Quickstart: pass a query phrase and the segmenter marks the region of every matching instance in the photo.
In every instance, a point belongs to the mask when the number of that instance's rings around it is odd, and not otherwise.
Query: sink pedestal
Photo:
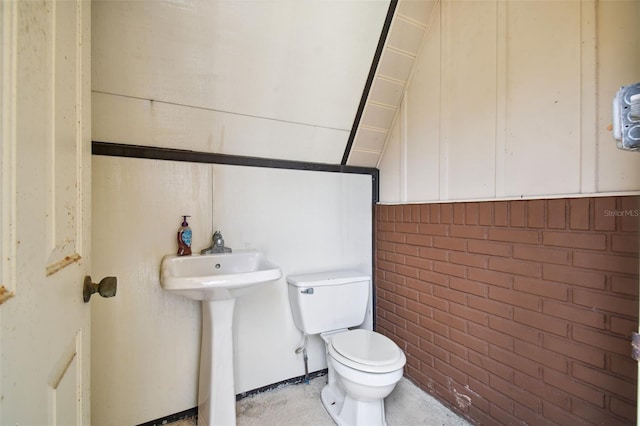
[[[198,426],[232,426],[236,424],[236,403],[234,383],[233,348],[233,336],[232,329],[235,298],[221,300],[202,300],[202,315],[203,315],[198,398]]]

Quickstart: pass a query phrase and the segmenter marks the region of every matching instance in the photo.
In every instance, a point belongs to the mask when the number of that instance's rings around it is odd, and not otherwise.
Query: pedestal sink
[[[169,255],[162,258],[160,282],[163,288],[168,291],[192,299],[202,301],[203,320],[199,378],[198,409],[198,426],[236,425],[233,359],[233,332],[232,328],[235,299],[262,284],[277,280],[282,276],[280,268],[269,262],[263,254],[254,250],[240,250],[232,253],[184,256]]]

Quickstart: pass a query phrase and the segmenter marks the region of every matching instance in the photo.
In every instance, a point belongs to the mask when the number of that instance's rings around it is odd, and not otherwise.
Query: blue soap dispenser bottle
[[[192,253],[191,249],[192,235],[192,231],[187,222],[188,215],[183,215],[183,221],[178,231],[177,236],[178,248],[177,255],[182,256],[191,255]]]

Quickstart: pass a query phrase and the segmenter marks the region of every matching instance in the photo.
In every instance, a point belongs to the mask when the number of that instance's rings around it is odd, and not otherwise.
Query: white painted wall
[[[188,0],[184,1],[96,1],[92,8],[92,140],[250,156],[339,164],[390,2],[335,2]],[[92,424],[137,424],[196,407],[201,312],[199,304],[162,291],[158,280],[161,256],[176,251],[176,234],[182,214],[190,214],[196,252],[209,245],[213,229],[221,229],[228,247],[259,249],[281,267],[284,275],[351,266],[372,273],[372,189],[370,176],[184,163],[94,156],[93,169],[93,275],[117,275],[120,283],[116,298],[95,301],[92,318]],[[238,300],[236,305],[235,342],[236,392],[243,392],[304,374],[303,358],[293,352],[301,340],[292,320],[284,278]],[[324,346],[318,338],[309,343],[310,372],[325,368]]]
[[[117,275],[119,280],[118,295],[113,298],[92,300],[92,423],[98,425],[137,424],[196,407],[201,311],[200,303],[164,292],[159,285],[159,266],[162,256],[176,251],[176,233],[183,214],[190,214],[194,237],[193,247],[196,252],[209,245],[213,229],[221,229],[227,245],[233,248],[256,248],[282,268],[284,278],[237,300],[235,316],[235,366],[236,394],[305,374],[302,357],[293,353],[302,338],[291,317],[285,277],[292,274],[348,267],[372,273],[371,176],[216,165],[209,165],[95,156],[93,160],[93,275]],[[318,338],[309,342],[309,369],[315,371],[326,368],[323,344]]]
[[[556,196],[635,191],[640,190],[640,154],[619,151],[607,127],[611,122],[611,101],[619,86],[640,81],[640,4],[636,1],[482,1],[444,1],[435,6],[418,55],[414,71],[379,164],[381,179],[381,201],[387,203]]]

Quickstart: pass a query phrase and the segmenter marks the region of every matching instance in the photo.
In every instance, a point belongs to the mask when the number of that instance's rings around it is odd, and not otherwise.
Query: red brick
[[[508,335],[488,328],[483,326],[478,325],[474,323],[468,323],[468,333],[473,336],[492,344],[496,345],[509,350],[513,350],[513,337]]]
[[[415,323],[418,323],[419,319],[419,315],[418,314],[407,309],[401,306],[397,306],[396,309],[396,314],[400,317],[404,318],[408,321]]]
[[[597,348],[607,348],[608,353],[609,352],[617,353],[621,355],[629,355],[630,351],[630,341],[627,339],[614,336],[609,334],[596,331],[582,326],[574,325],[572,329],[572,336],[574,340],[584,343]]]
[[[453,223],[453,204],[449,203],[444,203],[440,204],[440,223],[446,224],[450,224]]]
[[[540,377],[542,373],[542,369],[538,363],[513,352],[504,350],[504,349],[494,346],[490,346],[489,350],[489,354],[491,358],[507,366],[509,366],[526,374],[532,377]]]
[[[433,315],[434,320],[439,322],[450,327],[455,328],[464,332],[466,329],[466,321],[463,319],[455,317],[446,312],[439,310],[434,310]]]
[[[421,216],[420,205],[416,204],[412,204],[411,207],[411,222],[420,222]]]
[[[403,244],[398,244],[396,247],[396,251],[398,254],[402,254],[412,256],[418,256],[419,254],[419,248],[414,246]],[[409,235],[406,237],[410,238],[411,237],[415,237],[415,235]]]
[[[527,390],[533,394],[538,396],[545,400],[554,401],[552,402],[567,411],[570,409],[570,400],[569,395],[562,391],[558,390],[552,386],[547,385],[544,381],[538,378],[534,378],[528,375],[516,371],[514,375],[513,382],[516,385]]]
[[[420,257],[425,258],[436,260],[444,261],[448,260],[448,252],[444,249],[428,247],[420,247],[419,253]]]
[[[474,392],[496,405],[503,408],[507,411],[512,411],[513,403],[509,398],[476,380],[469,378],[469,388]]]
[[[564,284],[525,277],[514,277],[514,282],[513,287],[515,290],[538,295],[548,298],[556,299],[565,301],[568,300],[568,286]]]
[[[634,298],[629,298],[621,296],[612,295],[600,292],[596,292],[579,289],[574,289],[573,294],[573,303],[595,309],[613,312],[630,316],[638,316],[638,300]]]
[[[478,353],[474,351],[469,351],[468,358],[469,362],[482,368],[486,371],[490,373],[503,378],[507,380],[511,380],[515,371],[510,366],[486,356]],[[489,379],[490,375],[485,376]]]
[[[488,325],[489,321],[489,315],[483,312],[468,308],[468,307],[460,304],[454,303],[449,304],[449,312],[453,315],[475,322],[482,325]]]
[[[449,281],[449,277],[447,275],[436,272],[425,270],[420,270],[419,275],[420,280],[430,283],[442,286],[447,286]]]
[[[536,363],[548,366],[562,372],[566,372],[568,369],[568,362],[566,357],[551,351],[542,348],[536,345],[535,345],[515,339],[514,344],[514,353],[515,353],[530,359]]]
[[[376,229],[378,231],[394,231],[395,229],[395,224],[392,222],[377,222]]]
[[[490,384],[492,388],[508,396],[523,405],[535,410],[541,410],[541,400],[526,390],[516,386],[501,378],[494,376],[490,376]]]
[[[467,243],[467,248],[468,252],[501,256],[506,257],[510,257],[512,254],[512,246],[509,244],[486,241],[481,241],[469,240]]]
[[[615,230],[616,226],[615,216],[610,213],[616,211],[616,198],[610,197],[598,198],[600,197],[594,199],[594,229],[602,231],[611,231]]]
[[[452,251],[449,255],[449,261],[452,263],[469,266],[480,268],[486,268],[488,265],[488,257],[483,255],[462,252],[458,252]]]
[[[550,420],[542,417],[541,408],[539,413],[520,404],[516,403],[514,406],[514,415],[518,420],[524,424],[528,425],[545,426],[556,426],[556,424]],[[541,405],[543,402],[541,400]]]
[[[426,204],[422,204],[421,206],[420,204],[420,222],[423,223],[428,223],[430,220],[430,205]]]
[[[603,368],[605,367],[605,354],[603,350],[593,348],[573,341],[567,338],[561,338],[549,334],[545,334],[543,344],[545,348],[572,358],[592,365],[596,367]]]
[[[628,257],[619,255],[611,255],[587,252],[574,252],[573,257],[573,262],[574,266],[583,267],[583,268],[631,274],[637,274],[639,265],[637,256]]]
[[[637,379],[638,362],[633,359],[629,356],[622,356],[614,354],[609,354],[610,364],[610,371],[618,375],[628,377],[633,380]]]
[[[512,318],[513,312],[513,307],[507,304],[475,296],[468,296],[468,306],[475,309],[505,318]]]
[[[636,421],[636,405],[631,403],[627,402],[615,397],[611,397],[610,402],[610,409],[613,413],[625,418],[631,421],[631,420]]]
[[[460,344],[455,342],[448,338],[443,337],[439,335],[434,335],[434,344],[439,346],[446,350],[452,355],[450,361],[453,362],[455,358],[466,358],[467,354],[467,348]]]
[[[481,269],[472,268],[468,268],[468,279],[482,282],[495,285],[506,288],[510,287],[513,281],[513,276],[509,274],[487,270]]]
[[[479,225],[479,210],[478,203],[465,203],[465,224],[470,225]]]
[[[422,349],[435,358],[440,359],[446,362],[448,362],[450,356],[448,352],[433,343],[422,340],[420,347]],[[433,374],[433,372],[430,373]]]
[[[540,277],[542,274],[542,266],[537,263],[516,259],[494,257],[489,259],[489,269],[502,272],[531,277]]]
[[[400,275],[402,275],[406,277],[410,277],[417,278],[418,276],[418,270],[414,267],[398,264],[397,263],[395,272]]]
[[[583,308],[567,303],[560,303],[553,301],[545,300],[543,303],[543,313],[549,315],[569,320],[572,322],[581,324],[597,328],[604,329],[605,325],[605,315],[602,313],[593,311],[592,309]]]
[[[464,357],[451,356],[450,360],[452,367],[456,368],[461,371],[465,373],[469,376],[486,384],[489,382],[489,375],[486,368],[482,365],[475,365],[470,362],[465,361]],[[480,355],[474,353],[473,357],[480,357]],[[452,343],[449,340],[448,343]]]
[[[465,223],[465,204],[463,203],[457,203],[453,205],[453,223],[461,225]]]
[[[611,290],[616,293],[629,294],[627,295],[638,296],[639,280],[637,276],[632,278],[630,277],[625,277],[616,275],[612,275],[611,280]]]
[[[403,218],[402,221],[405,222],[411,222],[412,206],[410,205],[402,205]]]
[[[576,381],[571,376],[566,373],[557,371],[549,368],[544,368],[543,373],[543,378],[544,382],[565,392],[602,407],[604,406],[604,396],[603,392]]]
[[[636,394],[635,384],[630,381],[623,380],[619,378],[615,377],[604,371],[585,366],[575,362],[572,367],[572,376],[587,383],[589,383],[600,388],[634,401]]]
[[[640,242],[637,234],[634,235],[630,234],[613,234],[612,237],[612,245],[611,250],[615,252],[632,253],[639,253],[639,246]]]
[[[418,232],[418,224],[416,223],[396,223],[395,226],[395,230],[396,232],[407,233],[412,233],[414,234]]]
[[[493,204],[494,210],[494,226],[509,226],[508,207],[509,206],[508,202],[494,202]]]
[[[471,294],[483,297],[487,295],[487,285],[465,279],[455,278],[457,277],[451,277],[450,280],[449,285],[452,290],[456,290],[462,293]]]
[[[407,331],[411,333],[420,339],[427,341],[434,341],[434,333],[431,331],[419,325],[412,323],[407,323]]]
[[[448,301],[454,302],[458,304],[462,304],[466,303],[466,294],[462,292],[452,289],[445,287],[434,287],[434,296],[444,299]]]
[[[573,267],[546,264],[543,267],[543,278],[547,280],[561,282],[596,289],[605,289],[605,274],[601,272],[588,271]]]
[[[437,272],[452,276],[465,277],[466,275],[466,268],[462,266],[438,261],[434,261],[434,271]]]
[[[590,230],[590,198],[578,198],[569,200],[569,229]]]
[[[499,228],[490,228],[489,230],[488,239],[494,241],[499,241],[521,243],[537,244],[539,241],[539,232],[531,230],[518,230]]]
[[[548,200],[547,205],[547,224],[548,228],[559,229],[564,229],[566,226],[566,217],[565,206],[566,204],[565,199],[556,199],[552,200]]]
[[[542,299],[539,297],[508,289],[497,287],[491,287],[489,290],[489,298],[498,301],[532,310],[541,311],[542,309]]]
[[[488,355],[489,345],[486,341],[476,338],[468,334],[455,329],[451,329],[449,337],[456,342],[460,344],[481,354]]]
[[[640,222],[640,196],[628,196],[626,197],[620,197],[618,201],[619,205],[619,210],[622,214],[617,217],[618,222],[620,225],[619,229],[624,232],[636,232],[639,230]]]
[[[483,202],[478,204],[478,216],[479,214],[478,223],[480,225],[493,225],[493,211],[494,203],[490,202]]]
[[[430,223],[435,224],[440,223],[440,216],[441,218],[440,211],[440,204],[431,204],[429,205],[430,209]]]
[[[573,232],[544,231],[542,234],[543,245],[548,246],[554,246],[598,250],[606,250],[606,236],[602,234],[597,234]]]
[[[447,236],[449,232],[449,225],[436,224],[430,223],[429,224],[421,223],[418,228],[419,233],[423,234],[432,235],[436,235]]]
[[[461,238],[443,237],[438,236],[433,238],[433,247],[437,248],[441,248],[449,250],[464,251],[466,250],[466,240]]]
[[[431,270],[433,267],[433,263],[431,260],[417,257],[406,256],[406,265],[412,267],[427,270]]]
[[[513,257],[528,260],[536,261],[544,263],[563,264],[568,264],[570,258],[569,251],[565,250],[523,245],[514,245],[513,250]]]
[[[632,320],[621,318],[612,315],[611,320],[611,331],[615,333],[630,337],[632,332],[636,332],[638,329],[638,323],[637,319]]]
[[[510,204],[510,226],[515,227],[526,227],[526,201],[511,201]]]
[[[485,239],[487,235],[487,231],[485,227],[476,226],[452,225],[450,227],[450,236],[455,237],[474,239]]]
[[[460,384],[462,389],[467,383],[467,376],[462,372],[451,367],[448,362],[446,363],[436,358],[434,364],[434,369],[435,369],[447,377],[447,381],[451,380]]]
[[[432,246],[433,237],[429,235],[419,234],[411,234],[406,236],[406,244],[414,246],[423,246],[428,247]]]
[[[528,228],[543,228],[545,223],[545,200],[532,200],[528,201],[527,210]]]
[[[577,417],[569,412],[562,409],[553,404],[553,401],[543,401],[543,410],[542,412],[545,417],[550,419],[556,423],[560,425],[583,426],[593,426],[593,423],[584,420]]]
[[[421,293],[419,297],[419,302],[440,310],[447,311],[448,309],[448,302],[438,297],[436,297],[427,294]]]
[[[489,318],[489,326],[493,329],[525,341],[536,344],[541,344],[542,340],[542,333],[541,331],[529,326],[501,318],[493,316]]]
[[[513,312],[514,321],[524,324],[526,324],[541,330],[556,334],[562,336],[568,336],[569,325],[568,321],[560,320],[554,317],[529,310],[516,307]]]

